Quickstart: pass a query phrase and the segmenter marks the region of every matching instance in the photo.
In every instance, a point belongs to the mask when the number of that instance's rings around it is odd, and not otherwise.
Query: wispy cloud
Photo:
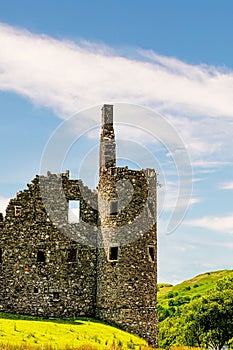
[[[172,113],[170,114],[166,114],[166,116],[182,138],[185,145],[192,159],[192,164],[195,168],[199,168],[199,171],[208,170],[209,173],[214,169],[232,165],[232,153],[231,151],[233,143],[232,138],[233,129],[232,118],[212,118],[209,116],[198,116],[193,117],[188,115]]]
[[[233,82],[233,72],[222,71],[218,68],[201,65],[191,65],[173,58],[164,57],[151,52],[140,51],[143,60],[128,57],[118,54],[111,48],[91,43],[76,43],[64,40],[60,41],[44,35],[36,35],[23,30],[1,24],[0,29],[0,43],[1,47],[0,62],[0,89],[14,91],[27,97],[37,103],[52,108],[63,118],[85,107],[106,102],[122,102],[135,103],[167,110],[173,109],[187,114],[199,113],[211,116],[233,117],[233,102],[232,98]]]
[[[186,224],[190,226],[203,228],[206,229],[216,231],[223,233],[228,233],[233,234],[233,214],[229,214],[231,215],[223,216],[207,216],[197,219],[190,220],[183,222]]]
[[[231,162],[215,161],[207,161],[201,160],[203,161],[196,161],[192,163],[194,166],[206,168],[211,168],[209,169],[213,168],[225,166],[229,166],[233,164]]]
[[[178,205],[180,209],[185,208],[187,207],[187,203],[188,201],[188,206],[191,206],[198,203],[202,202],[203,198],[195,196],[191,194],[190,199],[189,197],[188,199],[186,195],[180,197],[179,203],[177,203],[178,194],[179,190],[179,186],[177,181],[166,181],[162,186],[162,187],[158,189],[158,200],[159,214],[164,212],[162,211],[168,212],[172,212],[177,205]]]
[[[229,182],[222,183],[220,186],[220,189],[229,190],[233,190],[233,181]]]

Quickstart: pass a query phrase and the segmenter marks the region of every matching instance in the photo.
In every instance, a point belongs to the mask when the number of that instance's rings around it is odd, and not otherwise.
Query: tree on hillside
[[[207,297],[201,298],[192,302],[184,308],[180,320],[183,325],[182,329],[183,333],[183,342],[185,345],[192,346],[213,347],[216,349],[221,349],[233,336],[233,295],[232,291],[233,285],[233,281],[225,279],[218,283],[215,291],[209,293]]]
[[[179,343],[177,343],[177,339],[179,327],[179,322],[177,318],[173,317],[169,317],[160,322],[159,325],[159,335],[158,340],[159,348],[170,348],[170,347],[175,345],[179,345]]]

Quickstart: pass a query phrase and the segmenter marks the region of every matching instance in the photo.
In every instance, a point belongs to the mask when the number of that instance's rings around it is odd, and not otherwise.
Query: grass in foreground
[[[146,342],[138,337],[118,329],[93,320],[76,319],[63,321],[64,320],[38,320],[31,318],[13,319],[14,315],[0,315],[5,318],[0,318],[0,349],[5,350],[51,350],[66,350],[77,349],[81,350],[122,349],[132,349],[139,350],[147,346]],[[6,318],[7,317],[12,317],[12,319]]]
[[[53,348],[49,346],[43,347],[37,347],[24,345],[18,346],[4,345],[1,348],[1,350],[36,350],[34,349],[41,350],[53,350]],[[73,348],[67,347],[66,350],[97,350],[97,348],[93,346],[89,345],[85,345],[75,348]],[[169,349],[174,350],[200,350],[199,348],[183,346],[178,346],[176,347],[172,347]],[[113,347],[108,348],[108,350],[121,350],[121,348],[115,346],[111,346]],[[153,350],[153,348],[147,347],[146,348],[142,348],[142,350]],[[164,350],[162,349],[156,349],[159,350]]]
[[[0,346],[1,350],[53,350],[55,349],[51,346],[45,346],[27,345],[18,345],[0,344]],[[97,348],[93,346],[89,345],[85,345],[78,347],[75,348],[71,348],[68,346],[64,349],[69,350],[97,350]]]

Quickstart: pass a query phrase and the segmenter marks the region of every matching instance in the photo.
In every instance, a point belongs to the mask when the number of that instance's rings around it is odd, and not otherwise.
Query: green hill
[[[206,295],[207,291],[215,287],[218,280],[224,277],[233,277],[233,270],[219,270],[221,271],[209,272],[205,273],[197,276],[174,286],[169,284],[158,284],[158,305],[159,317],[160,321],[161,321],[170,316],[178,313],[184,305],[188,303],[192,300]]]

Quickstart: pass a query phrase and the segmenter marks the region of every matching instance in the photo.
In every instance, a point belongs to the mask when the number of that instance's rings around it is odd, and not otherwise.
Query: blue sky
[[[88,130],[71,148],[63,161],[61,171],[70,168],[74,173],[78,171],[89,185],[94,186],[97,176],[98,134],[99,106],[105,103],[112,103],[116,106],[116,119],[133,124],[135,128],[121,125],[117,130],[120,164],[130,163],[134,167],[155,167],[160,175],[159,204],[164,207],[159,212],[159,280],[174,283],[206,271],[227,268],[232,269],[233,237],[233,175],[232,160],[233,108],[233,48],[232,43],[233,25],[232,18],[233,4],[231,0],[149,1],[65,1],[43,0],[39,2],[9,0],[0,2],[0,143],[1,147],[0,206],[3,211],[9,198],[14,196],[16,191],[24,188],[40,170],[40,163],[47,144],[57,127],[66,130],[68,117],[79,113],[78,125],[72,125],[71,137],[72,141],[78,129]],[[170,126],[185,147],[193,173],[192,182],[193,190],[189,208],[179,227],[170,234],[166,234],[166,228],[172,214],[176,210],[177,190],[180,186],[178,172],[188,159],[178,157],[178,146],[167,131]],[[155,118],[150,125],[148,114],[139,116],[129,108],[128,104],[138,105],[153,112]],[[163,131],[156,118],[157,112],[162,115],[167,124]],[[185,213],[187,201],[183,197],[180,207]],[[157,137],[161,136],[163,143],[148,136],[150,132]],[[176,145],[177,149],[167,150],[172,145]],[[88,109],[87,114],[78,112]],[[177,167],[178,158],[182,161]],[[126,111],[128,116],[121,117]]]

